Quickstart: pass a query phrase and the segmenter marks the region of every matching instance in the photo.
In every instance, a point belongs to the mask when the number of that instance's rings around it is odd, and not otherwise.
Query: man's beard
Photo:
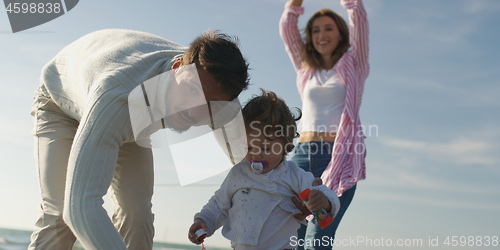
[[[191,126],[183,128],[179,128],[174,125],[176,125],[177,119],[175,116],[175,114],[168,116],[164,119],[165,121],[166,128],[167,128],[175,132],[179,133],[179,134],[184,132],[188,130]]]

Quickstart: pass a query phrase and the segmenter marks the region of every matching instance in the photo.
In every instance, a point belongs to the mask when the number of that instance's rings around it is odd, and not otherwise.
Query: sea
[[[26,250],[30,242],[30,238],[32,231],[21,230],[13,229],[8,229],[0,228],[0,250]],[[154,242],[153,250],[201,250],[203,246],[199,245],[189,245],[169,243],[159,242]],[[207,246],[204,247],[208,250],[231,250],[228,248],[222,248]],[[72,250],[84,250],[77,240]]]

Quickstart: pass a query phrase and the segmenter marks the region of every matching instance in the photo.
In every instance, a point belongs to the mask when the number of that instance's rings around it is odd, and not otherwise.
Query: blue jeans
[[[327,142],[315,141],[313,142],[299,143],[295,149],[294,155],[291,160],[293,161],[301,168],[312,173],[316,177],[320,177],[323,172],[326,168],[331,160],[332,155],[331,154],[333,147],[333,142]],[[356,189],[356,185],[345,191],[339,199],[341,204],[340,209],[332,224],[322,230],[315,220],[309,221],[307,226],[302,225],[298,232],[298,239],[304,239],[306,243],[308,242],[313,243],[315,238],[320,240],[317,242],[325,243],[322,237],[327,236],[330,244],[333,240],[338,226],[344,214],[352,200]],[[297,250],[310,249],[332,249],[332,245],[320,244],[322,245],[308,246],[310,245],[298,246]]]

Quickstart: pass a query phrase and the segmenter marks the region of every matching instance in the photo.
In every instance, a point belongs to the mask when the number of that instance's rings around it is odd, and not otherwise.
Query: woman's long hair
[[[317,70],[327,67],[324,63],[321,56],[314,47],[312,39],[312,26],[315,19],[322,16],[327,16],[333,19],[336,24],[342,39],[339,43],[334,51],[333,51],[331,56],[335,66],[335,64],[348,49],[350,47],[349,38],[349,31],[345,21],[341,16],[334,12],[329,9],[324,8],[317,11],[309,20],[305,29],[305,42],[306,40],[304,55],[302,62],[303,66],[305,66]]]

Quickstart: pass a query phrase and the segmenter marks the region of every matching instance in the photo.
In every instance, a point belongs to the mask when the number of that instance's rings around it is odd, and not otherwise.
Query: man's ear
[[[171,68],[174,69],[175,69],[179,68],[182,63],[182,57],[179,58],[178,57],[174,63]]]

